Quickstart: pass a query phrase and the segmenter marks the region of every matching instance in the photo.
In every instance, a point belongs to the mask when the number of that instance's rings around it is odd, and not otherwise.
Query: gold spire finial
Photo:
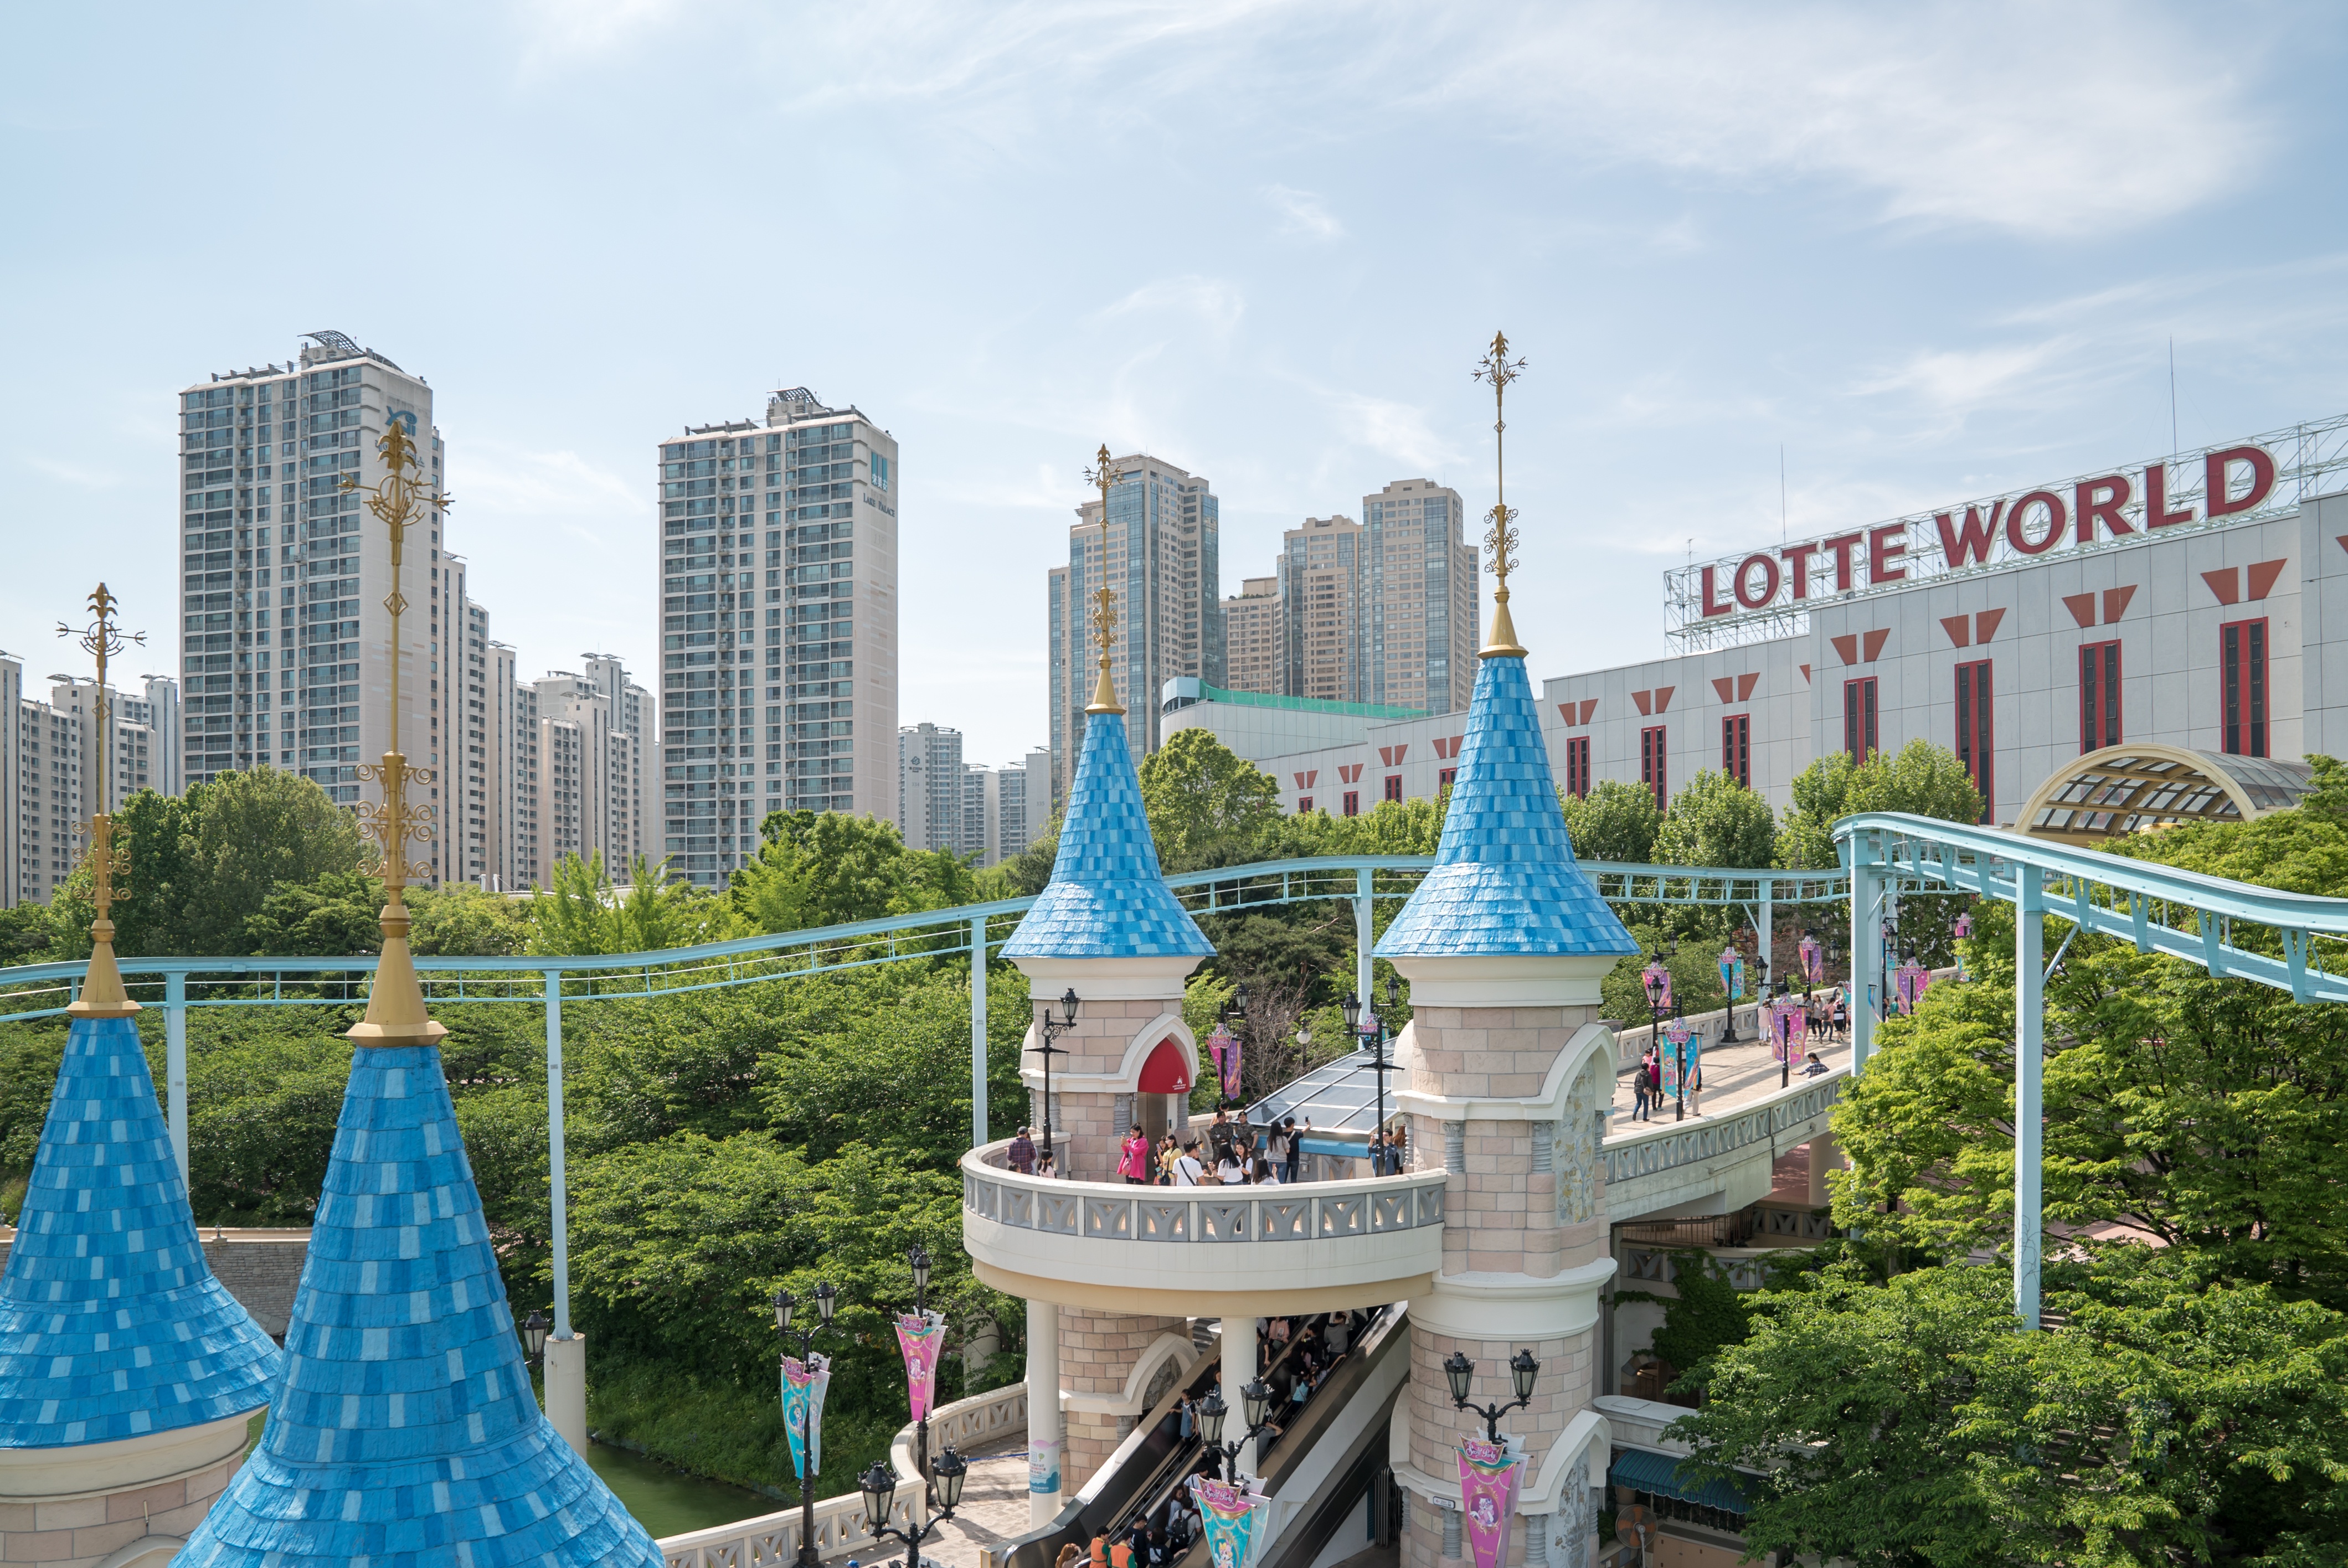
[[[1088,713],[1123,714],[1126,711],[1117,702],[1111,672],[1111,652],[1117,617],[1114,593],[1109,586],[1108,554],[1108,494],[1114,477],[1108,448],[1104,443],[1097,451],[1095,467],[1086,472],[1086,478],[1097,486],[1100,493],[1102,552],[1099,569],[1099,586],[1093,595],[1092,628],[1098,651],[1098,676],[1093,699],[1085,711]]]
[[[112,947],[111,905],[118,897],[113,878],[128,874],[127,850],[115,849],[110,833],[111,738],[107,668],[110,657],[131,644],[145,644],[145,633],[125,633],[113,622],[118,601],[101,581],[87,600],[94,619],[88,626],[77,629],[60,622],[57,630],[95,656],[97,674],[93,721],[98,748],[97,808],[90,818],[88,858],[93,870],[93,950],[80,993],[67,1011],[81,1017],[125,1017],[142,1009],[128,997]]]
[[[392,589],[383,602],[391,615],[388,746],[379,764],[360,764],[357,776],[382,784],[383,802],[359,804],[358,815],[381,849],[386,902],[381,917],[382,949],[365,1018],[347,1035],[361,1045],[391,1047],[436,1044],[448,1031],[427,1015],[408,943],[410,918],[403,899],[409,876],[429,876],[429,864],[407,860],[405,844],[431,839],[433,806],[407,804],[407,786],[430,782],[432,770],[407,766],[399,744],[401,620],[407,604],[400,589],[405,532],[420,512],[438,517],[452,504],[450,497],[425,486],[405,422],[407,416],[393,413],[376,446],[384,458],[386,477],[372,487],[361,487],[354,475],[342,478],[344,492],[365,491],[366,508],[389,529]]]
[[[1517,642],[1509,607],[1508,574],[1518,565],[1513,554],[1519,538],[1513,521],[1519,513],[1505,503],[1504,430],[1503,405],[1506,387],[1523,372],[1527,362],[1521,357],[1510,362],[1506,333],[1497,332],[1489,348],[1473,374],[1477,380],[1488,382],[1494,387],[1496,415],[1496,505],[1487,515],[1488,528],[1483,546],[1491,554],[1491,569],[1496,579],[1494,614],[1487,641],[1478,658],[1523,657],[1528,651]]]

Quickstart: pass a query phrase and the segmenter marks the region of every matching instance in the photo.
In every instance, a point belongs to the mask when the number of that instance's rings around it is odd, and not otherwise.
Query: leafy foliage
[[[1258,846],[1280,815],[1278,782],[1238,755],[1210,732],[1197,727],[1175,731],[1158,750],[1143,759],[1138,771],[1141,795],[1162,869],[1170,872],[1209,868],[1258,858]]]
[[[1836,751],[1818,759],[1791,783],[1793,806],[1781,824],[1776,841],[1776,865],[1789,868],[1828,868],[1839,864],[1831,835],[1834,823],[1846,815],[1866,812],[1902,812],[1971,825],[1981,821],[1984,808],[1981,796],[1954,752],[1917,738],[1894,753],[1871,753],[1863,764],[1854,764],[1846,753]]]
[[[1577,797],[1560,793],[1570,837],[1577,858],[1636,864],[1650,863],[1663,818],[1652,792],[1644,786],[1613,779],[1596,783],[1585,796]]]
[[[551,955],[584,955],[658,950],[719,939],[729,934],[723,900],[682,883],[665,880],[665,861],[656,866],[637,855],[629,868],[630,881],[624,893],[615,886],[598,851],[584,861],[571,854],[558,860],[548,888],[539,890],[530,904],[530,952]]]
[[[871,817],[804,811],[770,813],[763,825],[763,840],[757,859],[736,873],[728,897],[735,917],[746,932],[787,932],[950,907],[972,901],[976,896],[975,877],[967,866],[948,851],[909,851],[895,825]]]

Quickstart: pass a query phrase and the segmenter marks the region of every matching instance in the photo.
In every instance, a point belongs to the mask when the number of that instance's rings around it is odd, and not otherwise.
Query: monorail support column
[[[972,918],[970,931],[971,973],[971,1062],[973,1102],[972,1147],[981,1147],[988,1142],[988,1017],[986,917],[983,916]]]
[[[583,1336],[573,1333],[570,1315],[567,1219],[567,1179],[561,1022],[561,970],[544,971],[550,1153],[550,1206],[554,1326],[544,1349],[545,1409],[549,1420],[574,1450],[583,1455],[588,1446]]]
[[[185,1188],[190,1180],[186,1025],[187,1012],[186,971],[174,969],[165,976],[165,1014],[167,1101],[166,1111],[172,1152]]]
[[[2026,1330],[2040,1327],[2041,1194],[2043,1148],[2044,980],[2043,924],[2044,873],[2034,866],[2016,865],[2015,1040],[2013,1296],[2015,1312]]]
[[[1871,1050],[1876,1001],[1872,988],[1881,972],[1880,953],[1882,942],[1879,907],[1883,880],[1873,859],[1877,847],[1856,832],[1846,838],[1841,846],[1849,877],[1849,943],[1850,968],[1847,985],[1851,1032],[1851,1073],[1854,1078],[1861,1075]]]
[[[1355,994],[1365,1008],[1372,1007],[1373,970],[1373,870],[1367,866],[1357,868],[1354,907],[1357,948]]]
[[[1029,1474],[1030,1528],[1041,1527],[1057,1515],[1065,1501],[1062,1484],[1064,1430],[1061,1403],[1059,1353],[1059,1310],[1054,1303],[1032,1299],[1027,1304],[1025,1370]]]

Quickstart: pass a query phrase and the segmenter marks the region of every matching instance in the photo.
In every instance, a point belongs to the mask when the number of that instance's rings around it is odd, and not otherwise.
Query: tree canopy
[[[1607,779],[1593,785],[1586,795],[1576,797],[1560,792],[1560,801],[1573,850],[1579,859],[1649,864],[1663,817],[1651,792],[1643,785]]]
[[[1235,753],[1208,729],[1186,728],[1176,731],[1139,764],[1138,783],[1162,870],[1171,873],[1245,862],[1259,857],[1259,846],[1281,815],[1277,780]]]
[[[757,857],[735,874],[727,899],[745,933],[793,931],[944,907],[972,901],[976,894],[976,876],[951,851],[910,851],[895,825],[871,817],[801,810],[769,814],[762,825],[763,839]]]
[[[1818,759],[1791,782],[1792,806],[1780,825],[1776,844],[1776,864],[1789,869],[1834,867],[1838,862],[1832,837],[1833,824],[1843,816],[1863,812],[1902,812],[1966,824],[1980,823],[1985,810],[1981,795],[1954,752],[1917,738],[1894,753],[1873,753],[1856,765],[1845,753],[1834,752]]]
[[[1678,866],[1761,868],[1772,866],[1776,835],[1776,815],[1764,797],[1721,772],[1701,769],[1673,797],[1654,835],[1651,852],[1655,863]]]

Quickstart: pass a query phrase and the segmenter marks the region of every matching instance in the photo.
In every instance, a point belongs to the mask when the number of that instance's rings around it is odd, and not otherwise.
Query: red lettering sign
[[[2210,454],[2205,460],[2205,510],[2210,519],[2238,513],[2255,507],[2271,491],[2276,475],[2273,460],[2264,450],[2254,446],[2241,446]],[[2233,464],[2250,464],[2251,474],[2250,487],[2240,498],[2229,498],[2229,474]]]
[[[1791,599],[1797,600],[1806,600],[1807,593],[1808,559],[1818,551],[1815,544],[1806,542],[1783,548],[1779,553],[1787,563],[1787,571],[1790,580]]]
[[[1731,613],[1735,607],[1728,603],[1718,601],[1715,566],[1707,565],[1701,570],[1702,614],[1707,618]]]
[[[2165,462],[2148,466],[2146,470],[2146,506],[2145,519],[2147,529],[2155,529],[2193,521],[2195,513],[2189,505],[2174,511],[2168,509],[2167,504],[2167,466]]]
[[[2132,534],[2133,529],[2121,514],[2121,509],[2131,497],[2132,488],[2125,476],[2113,475],[2082,482],[2075,487],[2076,521],[2076,541],[2082,545],[2093,544],[2095,525],[2099,521],[2116,537]]]
[[[1849,591],[1855,586],[1852,559],[1853,551],[1866,539],[1863,532],[1831,537],[1820,542],[1820,549],[1834,556],[1836,566],[1836,586],[1838,591]]]
[[[2060,542],[2066,527],[2066,510],[2062,500],[2050,491],[2039,490],[2028,493],[2016,501],[2006,518],[2005,531],[2008,544],[2016,552],[2030,556],[2041,555]],[[2047,514],[2048,525],[2046,535],[2033,541],[2026,533],[2025,516],[2033,506],[2043,506]]]
[[[1908,569],[1899,561],[1906,551],[1906,528],[1904,524],[1893,524],[1872,529],[1868,536],[1870,584],[1878,584],[1905,580]]]
[[[1757,553],[1748,557],[1737,566],[1732,580],[1732,587],[1737,604],[1745,610],[1755,610],[1765,608],[1776,599],[1780,584],[1779,571],[1776,561],[1766,555]],[[1756,593],[1748,593],[1752,573],[1757,566],[1762,574],[1762,586]]]
[[[1936,522],[1947,566],[1953,569],[1971,563],[1986,563],[2004,510],[2004,502],[1996,502],[1988,519],[1982,518],[1976,507],[1966,507],[1962,531],[1952,524],[1951,513],[1937,513]]]

